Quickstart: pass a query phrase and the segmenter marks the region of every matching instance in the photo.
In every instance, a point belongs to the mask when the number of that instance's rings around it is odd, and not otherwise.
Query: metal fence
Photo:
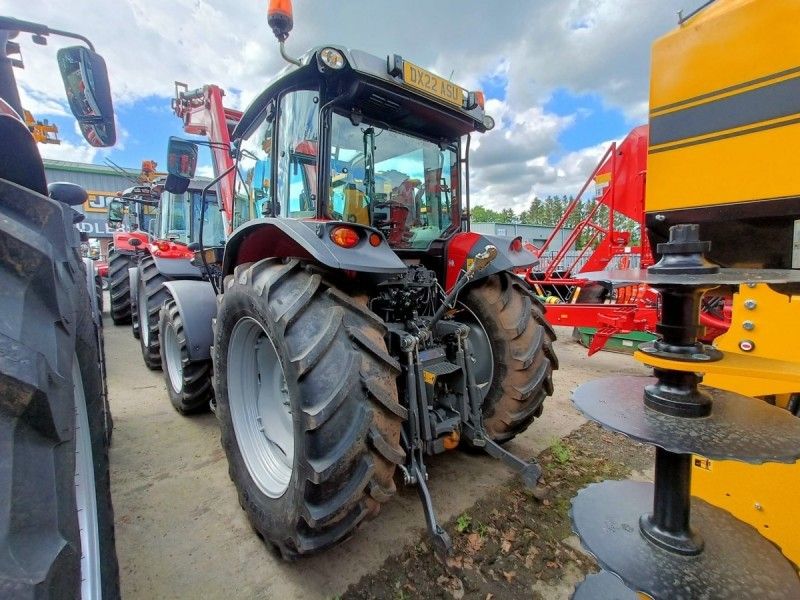
[[[591,256],[591,250],[586,250],[588,251],[580,258],[581,251],[572,251],[565,254],[559,264],[554,267],[556,271],[564,269],[570,266],[577,260],[572,276],[581,272]],[[641,260],[640,254],[628,253],[624,253],[613,256],[606,270],[624,268],[639,268]],[[544,271],[551,265],[557,254],[557,249],[540,256],[540,262],[536,270],[539,271]],[[627,261],[623,260],[627,257]]]

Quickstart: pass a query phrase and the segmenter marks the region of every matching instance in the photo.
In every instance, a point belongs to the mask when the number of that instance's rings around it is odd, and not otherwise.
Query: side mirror
[[[98,54],[83,46],[60,48],[57,53],[58,63],[71,111],[77,120],[83,136],[93,147],[112,147],[116,141],[113,107],[107,70],[104,59]]]
[[[84,203],[88,198],[88,194],[84,188],[76,184],[65,182],[53,182],[48,185],[48,194],[50,198],[72,206],[78,206]]]
[[[186,192],[190,183],[190,179],[171,174],[169,174],[166,179],[164,186],[164,189],[168,192],[175,195],[180,195]]]
[[[190,179],[194,176],[197,164],[198,154],[198,147],[195,143],[173,136],[169,138],[168,148],[167,167],[168,175],[164,185],[165,190],[173,194],[182,194],[187,190],[190,183]]]
[[[197,164],[198,154],[198,146],[194,143],[187,140],[183,140],[174,136],[169,138],[167,168],[168,174],[186,179],[190,179],[194,176]]]
[[[115,224],[121,223],[123,221],[124,211],[124,204],[122,200],[114,199],[109,202],[108,209],[108,222]]]
[[[268,8],[268,24],[272,30],[276,38],[281,42],[285,41],[293,27],[293,13],[291,0],[270,0]]]

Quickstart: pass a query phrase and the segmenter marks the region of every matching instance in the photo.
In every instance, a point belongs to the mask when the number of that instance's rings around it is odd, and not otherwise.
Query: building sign
[[[83,205],[84,213],[97,212],[107,213],[109,202],[117,197],[117,192],[111,192],[87,191],[88,195],[87,201]]]
[[[77,225],[78,229],[90,237],[112,237],[113,233],[117,230],[116,226],[108,223],[107,218],[108,206],[111,200],[117,198],[117,192],[92,191],[88,191],[88,198],[81,207],[81,212],[87,217]]]

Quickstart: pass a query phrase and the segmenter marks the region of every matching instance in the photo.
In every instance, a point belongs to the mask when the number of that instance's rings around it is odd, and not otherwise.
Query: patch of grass
[[[550,449],[553,456],[558,463],[564,464],[570,461],[572,457],[572,453],[569,447],[562,442],[561,440],[557,440],[551,445]]]
[[[488,532],[488,526],[484,523],[480,522],[476,522],[476,525],[475,530],[481,538],[485,538],[487,536]]]
[[[463,513],[456,519],[456,530],[460,533],[464,533],[470,529],[472,523],[472,519],[467,513]]]

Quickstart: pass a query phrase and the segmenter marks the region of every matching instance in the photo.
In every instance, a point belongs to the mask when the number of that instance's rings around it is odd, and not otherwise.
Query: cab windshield
[[[432,241],[439,238],[453,226],[453,212],[458,206],[458,152],[455,143],[442,147],[432,142],[366,123],[355,124],[347,117],[334,113],[332,117],[329,214],[333,218],[376,227],[384,233],[390,245],[396,248],[427,248]]]
[[[199,241],[201,221],[203,229],[203,242],[205,246],[217,246],[224,245],[225,241],[224,229],[215,194],[207,192],[205,215],[202,214],[202,192],[198,190],[190,190],[182,194],[162,193],[159,218],[160,224],[158,235],[159,239],[165,239],[188,244]]]

